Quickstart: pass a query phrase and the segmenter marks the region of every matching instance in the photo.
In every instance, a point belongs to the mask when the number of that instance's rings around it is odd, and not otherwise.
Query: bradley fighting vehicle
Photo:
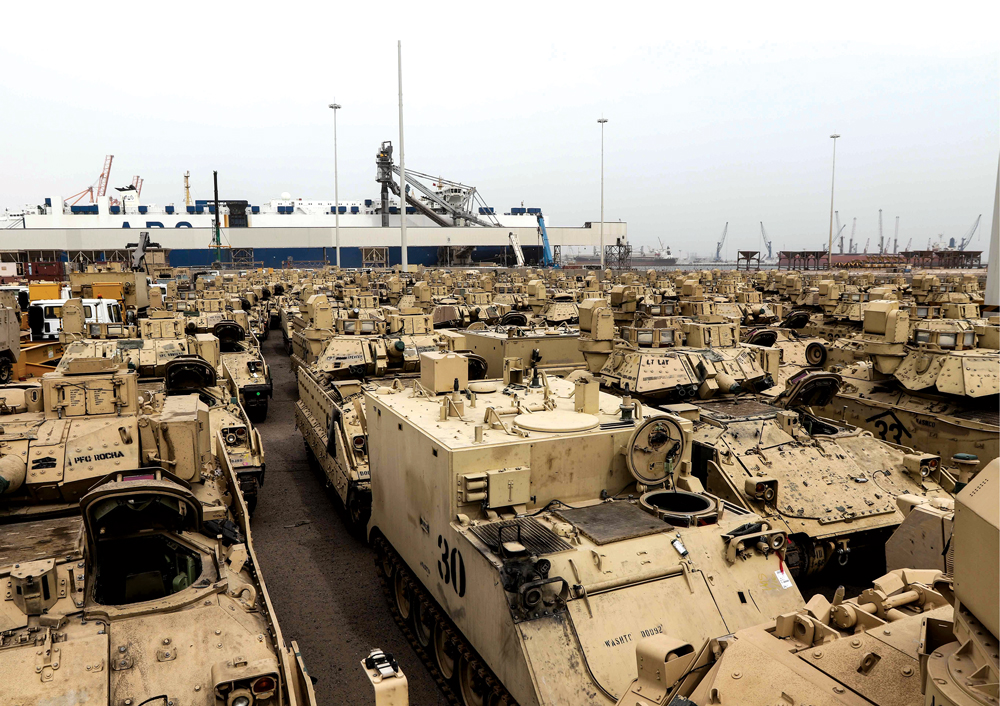
[[[913,309],[907,312],[895,301],[870,301],[864,313],[863,332],[854,337],[829,343],[799,337],[795,331],[786,329],[759,329],[748,335],[747,342],[781,349],[780,384],[807,368],[825,367],[840,374],[844,383],[829,403],[816,409],[819,414],[867,429],[883,440],[933,453],[962,467],[971,463],[973,469],[1000,454],[1000,427],[997,414],[1000,386],[1000,331],[995,320],[912,319]]]
[[[665,635],[649,637],[636,645],[637,678],[619,702],[620,706],[706,706],[717,704],[768,706],[775,704],[914,706],[995,706],[1000,679],[998,599],[1000,540],[1000,509],[997,502],[1000,465],[995,460],[956,497],[953,533],[948,534],[947,569],[894,569],[856,597],[845,601],[842,586],[831,600],[817,594],[803,607],[758,626],[723,635],[699,645]]]
[[[532,373],[528,384],[497,380],[467,381],[468,362],[458,353],[423,353],[420,380],[364,393],[372,482],[372,513],[368,534],[377,551],[377,568],[393,614],[443,689],[462,704],[611,704],[621,697],[635,676],[634,644],[644,636],[665,633],[699,644],[707,637],[730,632],[800,607],[803,599],[785,570],[786,533],[766,520],[705,493],[691,473],[691,422],[600,392],[596,381],[575,383]]]
[[[76,333],[67,334],[75,339],[67,345],[57,370],[67,373],[76,360],[82,358],[96,358],[123,365],[139,374],[139,390],[149,408],[159,408],[165,400],[170,386],[198,393],[209,408],[210,440],[213,455],[225,454],[233,468],[249,511],[253,512],[256,506],[259,488],[264,482],[265,465],[263,448],[259,433],[252,425],[243,405],[233,399],[234,394],[229,385],[219,382],[219,371],[224,369],[221,358],[219,340],[212,334],[184,335],[183,320],[157,311],[150,318],[138,320],[143,339],[78,339]],[[79,329],[80,314],[78,300],[68,300],[64,319],[71,332]],[[216,444],[219,430],[224,444]]]
[[[300,364],[297,371],[299,399],[296,403],[296,426],[302,434],[310,454],[316,461],[347,511],[347,517],[353,529],[358,530],[366,526],[370,510],[370,477],[368,461],[367,423],[363,401],[364,389],[396,384],[419,373],[421,354],[464,341],[460,334],[449,337],[434,331],[431,316],[423,314],[408,315],[390,314],[387,321],[364,319],[341,319],[336,321],[336,335],[326,341],[325,349],[313,365]],[[486,364],[480,359],[473,359],[476,366],[473,376],[484,377]]]
[[[0,693],[5,704],[83,704],[90,705],[189,704],[193,706],[272,706],[316,703],[311,684],[295,645],[287,646],[278,626],[251,542],[246,508],[236,488],[239,481],[226,456],[211,453],[208,407],[197,394],[176,388],[158,411],[141,409],[136,374],[114,360],[78,358],[63,372],[45,374],[38,383],[0,387],[0,455],[0,578],[7,598],[0,606],[0,666],[4,675]]]
[[[731,396],[665,407],[694,421],[693,473],[702,480],[709,491],[730,502],[757,513],[788,534],[787,564],[795,575],[813,574],[823,569],[832,558],[846,566],[853,548],[881,546],[904,517],[895,500],[903,494],[926,498],[949,498],[957,480],[942,465],[942,457],[880,441],[864,430],[823,418],[812,410],[830,403],[842,382],[837,374],[807,370],[790,379],[787,390],[772,405],[749,396]]]

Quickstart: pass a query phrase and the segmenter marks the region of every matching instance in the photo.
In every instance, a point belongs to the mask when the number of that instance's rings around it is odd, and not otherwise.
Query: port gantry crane
[[[958,247],[958,251],[964,251],[965,249],[971,241],[980,223],[982,213],[980,214],[966,235],[962,238]]]
[[[114,155],[106,155],[104,167],[96,182],[81,191],[70,196],[64,200],[64,205],[75,205],[85,196],[89,196],[89,203],[93,204],[98,199],[106,195],[107,188],[113,159]]]
[[[856,224],[857,218],[854,216],[852,224],[852,229],[848,246],[848,252],[856,255],[857,249],[854,240],[856,228]]]
[[[714,262],[722,262],[722,250],[727,236],[728,226],[728,222],[726,222],[723,232],[720,239],[717,243],[716,254],[715,252]]]

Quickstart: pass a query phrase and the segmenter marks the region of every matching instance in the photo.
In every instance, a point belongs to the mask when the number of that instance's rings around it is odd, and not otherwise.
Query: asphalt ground
[[[272,331],[262,346],[272,374],[274,390],[266,421],[258,425],[266,456],[266,475],[252,523],[253,544],[285,639],[297,641],[308,672],[318,680],[315,687],[319,705],[374,703],[373,690],[360,664],[375,646],[394,655],[407,677],[411,704],[426,706],[448,703],[394,622],[384,599],[374,567],[374,553],[364,542],[347,531],[339,501],[332,492],[326,490],[321,471],[311,469],[303,440],[295,427],[294,406],[298,396],[296,382],[279,331]]]

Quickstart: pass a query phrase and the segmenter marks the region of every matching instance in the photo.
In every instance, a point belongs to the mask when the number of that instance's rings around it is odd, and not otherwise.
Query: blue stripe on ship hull
[[[332,264],[336,261],[334,248],[253,248],[253,256],[257,267],[283,267],[286,263],[291,267],[314,267],[325,262]],[[217,257],[214,249],[171,249],[169,255],[170,265],[174,267],[210,267]],[[498,246],[477,247],[473,256],[474,261],[514,265],[514,257],[510,249]],[[428,266],[438,266],[438,247],[413,246],[408,248],[408,263]],[[356,247],[341,247],[341,265],[346,268],[362,268],[361,249]],[[535,263],[541,258],[541,247],[527,246],[522,248],[529,264]],[[401,247],[389,247],[389,266],[398,265],[401,261]],[[227,263],[231,256],[230,250],[223,250],[222,256]]]

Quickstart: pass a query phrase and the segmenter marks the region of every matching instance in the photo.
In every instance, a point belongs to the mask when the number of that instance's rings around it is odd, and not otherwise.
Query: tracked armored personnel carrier
[[[230,388],[236,393],[250,420],[256,423],[263,422],[267,418],[268,402],[273,393],[270,370],[261,352],[258,342],[239,324],[234,321],[220,321],[213,326],[213,334],[219,341],[221,365],[224,377]]]
[[[364,410],[363,391],[398,385],[419,375],[422,353],[463,345],[464,337],[458,334],[446,335],[434,332],[430,315],[391,315],[386,322],[378,322],[377,336],[363,335],[362,320],[343,320],[337,323],[359,324],[358,334],[340,335],[329,340],[325,352],[315,365],[298,367],[299,398],[296,404],[296,424],[310,452],[346,509],[348,522],[353,530],[360,531],[366,526],[370,512],[370,476],[368,462],[367,423]],[[478,356],[466,355],[464,364],[471,365],[472,379],[485,377],[485,363]]]
[[[778,329],[759,329],[748,340],[782,349],[781,383],[808,367],[828,367],[842,376],[844,383],[834,398],[816,410],[819,414],[869,430],[881,439],[939,455],[947,462],[963,463],[974,459],[977,467],[1000,454],[1000,425],[997,412],[1000,389],[1000,332],[994,320],[914,319],[894,301],[873,301],[866,309],[862,334],[827,345],[819,341],[798,338],[794,332]]]
[[[998,600],[1000,533],[997,499],[1000,466],[994,461],[975,482],[957,495],[949,562],[953,571],[896,569],[878,579],[858,596],[845,601],[842,586],[831,600],[816,594],[805,607],[758,626],[719,637],[700,646],[658,635],[639,643],[635,650],[639,675],[619,702],[620,706],[644,706],[734,704],[761,706],[778,703],[841,706],[852,704],[956,706],[991,706],[997,702],[997,684],[1000,679]]]
[[[470,328],[461,332],[465,342],[463,348],[486,360],[488,377],[499,378],[503,376],[505,362],[512,364],[508,359],[515,359],[522,362],[515,364],[525,369],[532,366],[533,357],[537,357],[536,366],[551,374],[565,375],[575,370],[584,369],[586,365],[579,343],[579,329],[567,325],[559,326],[524,327],[500,325],[493,327]]]
[[[623,394],[636,395],[644,399],[680,401],[748,391],[762,391],[773,386],[778,367],[778,352],[739,344],[738,324],[718,320],[707,322],[683,322],[680,331],[670,326],[635,330],[635,344],[627,338],[612,351],[600,371],[599,376],[604,384]],[[679,331],[684,333],[684,345],[680,346]],[[629,334],[629,327],[625,327],[625,335]]]
[[[775,405],[739,396],[667,408],[688,415],[695,423],[694,474],[703,481],[710,492],[765,517],[789,535],[788,565],[795,575],[816,574],[833,559],[846,566],[853,549],[883,545],[905,516],[894,500],[902,493],[926,498],[949,498],[957,479],[943,467],[941,457],[886,443],[865,431],[815,416],[811,408],[826,405],[835,395],[841,381],[836,374],[806,371],[790,380],[788,389]]]
[[[312,685],[294,643],[289,647],[281,634],[250,540],[246,508],[235,489],[239,482],[225,456],[216,457],[211,450],[207,405],[195,393],[171,397],[160,411],[148,414],[140,407],[136,376],[110,359],[73,360],[67,371],[47,374],[37,384],[0,387],[4,447],[0,462],[0,576],[9,599],[0,605],[0,665],[3,669],[2,701],[12,704],[72,703],[77,704],[315,704]]]
[[[803,599],[784,570],[785,534],[757,516],[704,493],[690,472],[691,422],[663,414],[600,392],[597,384],[537,376],[536,386],[489,381],[468,382],[466,361],[452,354],[423,354],[420,379],[412,385],[366,391],[365,398],[373,497],[369,536],[378,553],[378,570],[394,616],[444,690],[462,704],[610,704],[620,698],[635,675],[634,643],[644,636],[663,632],[696,642],[799,607]]]

